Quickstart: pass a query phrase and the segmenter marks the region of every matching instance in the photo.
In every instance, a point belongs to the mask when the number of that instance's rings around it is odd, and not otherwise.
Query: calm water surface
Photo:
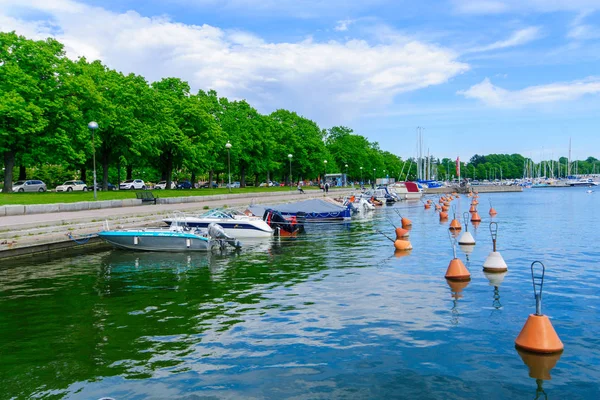
[[[559,399],[593,399],[600,395],[599,226],[600,191],[589,195],[584,188],[534,189],[518,194],[481,194],[479,210],[484,222],[477,228],[469,225],[478,243],[468,258],[459,248],[457,254],[471,270],[472,281],[456,295],[443,277],[452,255],[447,224],[440,225],[437,215],[417,202],[378,209],[372,217],[345,224],[309,225],[306,236],[293,240],[249,242],[241,253],[224,255],[136,253],[109,250],[65,258],[41,258],[1,263],[0,276],[0,399],[96,399],[107,396],[117,399],[322,399],[337,398],[360,399],[396,398],[417,399],[529,399],[538,396]],[[550,317],[566,349],[551,372],[551,380],[535,381],[513,344],[528,315],[535,311],[529,266],[535,260],[543,261],[547,268],[542,310]],[[498,248],[510,269],[496,290],[481,271],[491,247],[488,198],[499,213],[495,219],[499,224]],[[392,243],[375,230],[394,235],[389,218],[400,223],[394,208],[413,221],[411,240],[415,250],[404,256],[394,255]],[[459,214],[468,210],[470,199],[463,197],[453,202]]]

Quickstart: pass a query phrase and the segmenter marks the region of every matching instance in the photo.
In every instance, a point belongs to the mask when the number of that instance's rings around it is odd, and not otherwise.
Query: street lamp
[[[91,130],[92,134],[93,156],[93,184],[94,200],[97,200],[97,181],[96,170],[95,149],[95,133],[94,135],[95,130],[99,127],[97,122],[93,121],[92,121],[88,123],[88,128]]]
[[[346,171],[345,182],[345,186],[347,186],[348,174],[348,164],[345,164]]]
[[[327,160],[322,161],[324,162],[325,172],[324,178],[323,180],[324,184],[326,183],[326,179],[327,171],[326,169],[327,165]]]
[[[292,154],[288,154],[289,164],[290,172],[289,176],[290,182],[290,190],[292,190],[292,170],[291,163],[293,156]]]
[[[361,177],[361,181],[360,184],[362,188],[363,182],[363,168],[362,166],[358,168],[360,168]]]
[[[229,192],[231,192],[231,182],[230,163],[230,150],[232,146],[230,142],[228,141],[225,146],[227,148],[228,156],[228,179],[229,183],[228,188],[229,186]]]
[[[375,176],[376,168],[374,168],[373,171],[374,175],[373,173],[373,189],[375,184],[376,179]]]

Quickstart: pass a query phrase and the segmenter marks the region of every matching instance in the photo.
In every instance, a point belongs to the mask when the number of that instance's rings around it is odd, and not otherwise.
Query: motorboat
[[[98,233],[99,237],[115,247],[129,250],[150,251],[180,252],[185,251],[209,251],[214,247],[219,247],[223,250],[227,244],[239,249],[242,245],[234,238],[226,234],[223,229],[217,224],[213,223],[205,230],[198,228],[191,228],[174,218],[169,228],[151,228],[129,229],[111,230],[107,229]]]
[[[299,222],[322,222],[346,220],[351,219],[351,205],[344,206],[338,205],[332,202],[321,199],[309,199],[309,200],[273,205],[256,204],[248,206],[254,215],[264,215],[266,210],[270,209],[280,212],[284,218],[296,217]]]
[[[583,178],[575,181],[570,181],[569,180],[568,185],[572,187],[581,186],[596,186],[599,184],[592,179],[590,178],[587,179]]]
[[[408,200],[416,199],[420,199],[423,195],[423,190],[419,187],[417,183],[408,181],[404,182],[398,182],[392,186],[393,189],[401,199]]]
[[[201,228],[206,229],[212,223],[216,223],[221,226],[228,235],[238,238],[248,238],[269,237],[273,236],[274,230],[260,217],[252,215],[247,215],[241,212],[233,210],[226,210],[216,208],[197,216],[186,215],[179,217],[183,223],[192,228]],[[165,218],[164,222],[171,225],[174,220],[171,218]]]

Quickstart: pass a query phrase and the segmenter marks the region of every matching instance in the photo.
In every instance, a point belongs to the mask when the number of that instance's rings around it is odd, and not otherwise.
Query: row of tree
[[[213,91],[192,93],[188,83],[178,78],[166,78],[149,84],[142,76],[131,74],[126,75],[108,68],[99,61],[89,62],[83,58],[74,61],[66,57],[62,44],[53,39],[34,41],[12,33],[0,33],[0,151],[3,157],[5,191],[10,193],[14,170],[18,169],[19,179],[25,179],[28,172],[47,165],[60,165],[64,171],[77,171],[77,178],[86,180],[95,153],[102,183],[106,188],[110,172],[125,170],[125,178],[132,178],[134,167],[149,170],[147,179],[172,181],[174,172],[195,181],[198,174],[208,174],[210,182],[215,179],[215,174],[230,172],[241,181],[241,186],[264,179],[296,180],[321,178],[325,172],[347,173],[357,179],[363,174],[366,180],[376,170],[380,176],[399,174],[404,164],[399,157],[380,149],[378,145],[344,127],[323,130],[314,122],[291,111],[280,109],[268,115],[262,115],[245,101],[230,101]],[[87,124],[91,121],[98,122],[98,129],[90,131]]]
[[[353,180],[363,182],[386,176],[402,179],[414,179],[416,174],[415,159],[403,160],[346,127],[321,128],[314,122],[291,111],[280,109],[268,115],[261,114],[245,101],[231,101],[213,91],[192,93],[188,82],[172,77],[151,83],[141,76],[111,70],[99,61],[89,62],[84,58],[73,60],[66,57],[63,45],[54,39],[35,41],[15,34],[0,32],[0,152],[2,156],[6,192],[10,193],[15,171],[19,179],[36,178],[43,172],[55,184],[67,179],[79,178],[86,181],[96,156],[101,182],[105,189],[109,181],[120,181],[122,169],[126,179],[137,178],[133,171],[143,171],[147,181],[167,180],[169,186],[173,178],[195,180],[200,175],[213,182],[228,172],[244,186],[271,179],[289,183],[293,181],[321,179],[325,173],[345,173]],[[474,156],[463,170],[463,176],[483,179],[496,167],[507,178],[521,178],[527,160],[518,154]],[[452,176],[454,160],[432,158],[439,179]],[[579,164],[579,173],[591,173],[596,161],[589,159]],[[98,122],[98,129],[88,130],[89,121]]]

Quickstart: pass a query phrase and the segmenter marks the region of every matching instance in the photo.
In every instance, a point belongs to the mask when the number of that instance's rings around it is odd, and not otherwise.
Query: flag
[[[460,177],[460,160],[458,156],[457,155],[456,164],[456,173],[457,177]]]

